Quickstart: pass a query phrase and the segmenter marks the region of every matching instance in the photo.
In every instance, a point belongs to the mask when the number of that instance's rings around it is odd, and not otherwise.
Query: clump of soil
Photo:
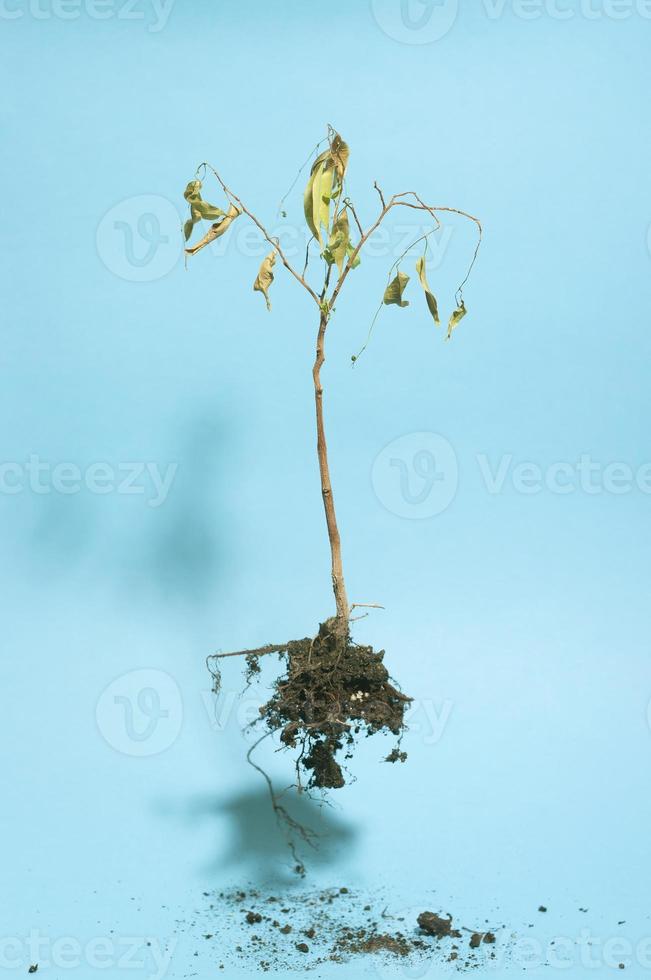
[[[300,748],[299,762],[310,774],[308,788],[335,789],[345,785],[343,768],[335,756],[345,748],[351,750],[357,734],[371,735],[381,731],[389,732],[399,737],[404,730],[404,710],[411,700],[393,685],[383,661],[384,651],[375,652],[372,647],[356,645],[347,637],[344,644],[335,634],[333,619],[321,625],[316,638],[289,642],[284,653],[287,672],[275,682],[273,696],[259,711],[269,730],[279,730],[281,742],[291,748]]]
[[[426,911],[420,914],[417,919],[418,925],[422,930],[428,934],[440,939],[445,937],[460,938],[462,934],[457,930],[452,928],[453,921],[451,916],[444,918],[434,913]]]
[[[496,957],[489,945],[497,940],[494,933],[454,928],[452,916],[427,912],[412,916],[390,914],[385,895],[362,895],[346,887],[268,894],[255,888],[218,892],[206,913],[210,917],[211,929],[203,933],[221,962],[227,950],[230,958],[248,967],[255,966],[265,972],[272,970],[296,971],[303,974],[324,963],[345,963],[362,956],[387,961],[400,960],[405,966],[421,968],[432,962],[454,963],[456,971],[483,968]],[[500,941],[504,947],[505,938],[503,932]]]
[[[296,766],[299,786],[303,769],[308,771],[307,788],[336,789],[345,785],[344,771],[338,755],[345,751],[345,757],[350,759],[357,735],[369,736],[379,732],[391,733],[400,739],[405,729],[404,712],[411,700],[394,686],[383,662],[384,651],[375,651],[372,647],[355,644],[347,634],[343,639],[335,628],[335,619],[329,619],[321,625],[316,637],[290,641],[285,644],[246,652],[247,678],[249,682],[259,670],[258,657],[271,652],[278,653],[285,663],[286,672],[274,682],[272,697],[260,709],[260,720],[270,732],[279,732],[281,742],[289,748],[299,750]],[[405,761],[407,754],[395,748],[386,761]],[[212,671],[218,686],[219,673]]]

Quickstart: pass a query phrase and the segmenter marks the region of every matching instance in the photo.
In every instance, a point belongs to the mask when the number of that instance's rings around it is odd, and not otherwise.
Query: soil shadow
[[[294,869],[296,863],[288,847],[288,829],[280,825],[272,808],[266,787],[244,790],[227,797],[198,797],[190,801],[185,815],[192,825],[210,819],[215,823],[215,853],[208,866],[210,872],[233,870],[238,877],[265,886],[281,886],[296,882],[298,877]],[[322,804],[290,788],[280,800],[294,820],[318,835],[315,848],[294,837],[295,846],[309,873],[310,869],[326,868],[349,858],[354,849],[358,832],[356,827],[344,819],[332,805]]]

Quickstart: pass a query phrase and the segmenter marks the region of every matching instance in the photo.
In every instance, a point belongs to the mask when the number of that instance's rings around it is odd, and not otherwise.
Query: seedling
[[[308,295],[315,308],[316,351],[312,371],[314,391],[318,465],[330,554],[335,612],[321,624],[315,636],[254,649],[213,655],[208,659],[218,689],[220,678],[216,663],[224,657],[245,656],[249,679],[260,670],[259,658],[272,653],[280,655],[286,671],[274,682],[272,697],[261,707],[259,723],[265,728],[262,738],[279,731],[281,744],[297,752],[295,769],[299,788],[335,789],[345,784],[340,752],[350,759],[357,735],[392,732],[399,742],[385,761],[404,761],[406,754],[399,749],[405,726],[404,712],[411,699],[395,687],[383,662],[384,652],[353,643],[350,630],[354,610],[368,604],[349,604],[344,576],[341,542],[330,475],[324,417],[324,392],[321,374],[325,358],[326,335],[342,290],[359,264],[367,242],[391,212],[399,208],[413,209],[430,217],[433,227],[413,241],[389,270],[386,289],[371,326],[371,331],[383,305],[409,306],[404,294],[410,277],[399,267],[412,248],[423,247],[415,267],[430,317],[440,326],[439,305],[427,279],[426,258],[428,238],[440,228],[440,213],[459,215],[475,223],[478,239],[467,274],[456,293],[456,305],[447,323],[448,340],[467,312],[462,294],[481,245],[482,227],[479,219],[459,209],[427,205],[415,191],[400,192],[386,199],[377,183],[373,184],[379,199],[379,215],[365,231],[347,189],[349,147],[330,126],[323,150],[313,159],[304,195],[304,217],[311,235],[302,272],[292,266],[279,242],[208,163],[202,163],[183,194],[191,211],[183,229],[187,243],[201,218],[213,222],[205,235],[185,251],[191,257],[228,232],[232,223],[244,214],[255,224],[272,249],[261,264],[252,289],[261,293],[269,310],[277,260]],[[213,174],[226,198],[226,211],[203,200],[202,179]],[[291,819],[275,797],[267,775],[260,769],[268,782],[275,810],[291,824]],[[311,252],[318,250],[317,272],[312,275]],[[366,347],[351,359],[354,363]]]

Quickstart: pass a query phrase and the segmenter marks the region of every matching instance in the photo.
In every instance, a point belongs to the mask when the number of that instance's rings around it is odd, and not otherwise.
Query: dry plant
[[[259,657],[276,653],[284,662],[285,672],[274,682],[271,699],[259,709],[266,736],[277,731],[284,746],[297,750],[296,769],[298,786],[303,789],[302,770],[309,773],[305,788],[333,789],[345,785],[338,752],[350,759],[356,735],[390,731],[399,739],[386,761],[405,761],[399,744],[404,728],[404,711],[410,699],[393,684],[383,662],[384,652],[355,644],[349,632],[354,609],[377,604],[350,604],[346,591],[341,545],[330,474],[324,420],[322,372],[327,331],[345,283],[359,263],[365,245],[391,212],[398,208],[412,209],[431,217],[432,227],[410,244],[389,270],[387,287],[371,325],[384,305],[409,306],[403,295],[410,277],[399,269],[408,251],[422,244],[423,252],[415,266],[428,310],[436,325],[440,324],[438,302],[429,285],[426,272],[427,239],[441,227],[440,214],[458,215],[474,223],[479,234],[467,274],[456,293],[456,305],[448,321],[447,340],[467,312],[462,292],[477,257],[483,233],[479,219],[456,208],[429,205],[413,190],[386,197],[376,182],[380,211],[365,231],[346,187],[349,147],[330,126],[325,146],[312,163],[304,197],[304,214],[311,236],[307,246],[304,268],[299,272],[289,261],[277,237],[273,237],[209,163],[202,163],[184,193],[191,214],[183,229],[187,243],[201,218],[213,222],[205,235],[185,252],[193,256],[226,233],[235,219],[246,214],[272,248],[260,267],[252,289],[262,293],[270,311],[270,294],[277,258],[315,305],[316,349],[312,372],[315,403],[318,465],[331,559],[331,574],[335,613],[324,621],[315,636],[249,650],[214,655],[208,658],[217,689],[220,681],[217,662],[224,657],[245,656],[249,679],[260,670]],[[202,199],[202,179],[210,173],[217,179],[228,205],[225,211]],[[320,256],[318,286],[310,269],[310,248],[317,244]],[[291,825],[291,819],[275,795],[267,774],[256,765],[268,782],[276,812]],[[292,827],[304,835],[303,828]]]

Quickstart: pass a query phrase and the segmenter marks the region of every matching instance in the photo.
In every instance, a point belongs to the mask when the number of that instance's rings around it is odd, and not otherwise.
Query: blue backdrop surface
[[[469,312],[448,344],[428,316],[410,256],[409,308],[384,308],[363,358],[352,368],[396,257],[429,226],[418,211],[395,214],[346,285],[330,327],[324,379],[333,475],[350,599],[385,606],[356,625],[356,639],[386,649],[389,668],[414,699],[405,766],[379,765],[389,743],[369,739],[352,768],[358,779],[334,796],[335,808],[314,817],[330,835],[309,873],[312,884],[388,890],[394,909],[409,915],[429,905],[479,923],[491,916],[534,943],[533,958],[495,964],[491,976],[565,968],[567,976],[606,975],[621,962],[638,977],[651,971],[648,876],[651,822],[649,608],[651,197],[648,57],[651,7],[642,0],[503,0],[315,4],[171,0],[4,0],[1,8],[3,297],[0,480],[2,635],[2,967],[17,976],[37,961],[44,976],[124,977],[132,941],[137,977],[214,976],[220,952],[200,937],[210,930],[204,893],[246,881],[282,881],[288,862],[239,730],[254,716],[262,691],[242,689],[240,665],[229,663],[217,702],[204,663],[205,655],[309,634],[331,610],[327,549],[315,456],[311,370],[316,324],[310,300],[278,264],[270,314],[251,285],[266,249],[245,219],[184,267],[180,222],[186,217],[182,191],[205,159],[281,239],[298,267],[305,248],[301,176],[279,213],[278,202],[330,122],[350,144],[349,193],[365,226],[377,215],[376,179],[387,194],[414,189],[430,204],[461,208],[483,219],[485,242],[464,295]],[[476,243],[473,225],[447,214],[429,246],[428,276],[446,318]],[[323,976],[404,975],[400,968],[363,963],[322,968]],[[261,753],[280,784],[291,779],[290,760],[269,748]],[[206,181],[205,197],[223,205],[217,184]],[[257,972],[238,965],[225,974],[246,977]],[[562,963],[550,943],[563,938]]]

